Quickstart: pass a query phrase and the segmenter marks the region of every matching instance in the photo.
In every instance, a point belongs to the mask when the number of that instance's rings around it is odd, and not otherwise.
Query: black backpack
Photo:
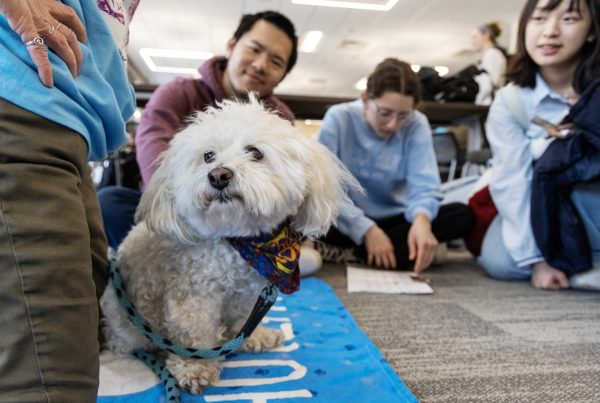
[[[473,103],[475,100],[479,90],[479,86],[475,80],[475,76],[480,75],[483,71],[474,65],[470,65],[451,76],[441,79],[440,85],[440,89],[436,94],[434,98],[436,101],[453,102],[466,102]]]
[[[425,66],[420,68],[417,74],[421,85],[421,99],[427,101],[436,101],[436,96],[442,89],[442,79],[434,68]]]

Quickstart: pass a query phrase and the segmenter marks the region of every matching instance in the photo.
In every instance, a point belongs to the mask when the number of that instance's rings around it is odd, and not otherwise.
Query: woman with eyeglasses
[[[326,113],[317,139],[335,153],[364,187],[364,194],[351,190],[350,195],[354,204],[342,208],[336,225],[325,238],[323,242],[341,247],[353,247],[355,254],[369,264],[388,269],[408,269],[412,265],[416,273],[424,271],[433,261],[438,243],[462,237],[470,228],[474,220],[468,207],[458,203],[441,206],[440,179],[432,141],[431,128],[425,115],[414,109],[420,100],[420,86],[418,78],[407,63],[391,58],[380,63],[368,78],[366,90],[357,101],[332,106]]]

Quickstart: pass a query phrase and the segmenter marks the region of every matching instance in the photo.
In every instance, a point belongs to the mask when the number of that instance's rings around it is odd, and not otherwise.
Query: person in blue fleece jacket
[[[356,248],[354,253],[370,264],[385,268],[408,268],[412,265],[415,272],[422,272],[432,263],[438,243],[461,237],[469,230],[473,222],[472,214],[466,205],[458,203],[441,206],[440,178],[433,146],[431,128],[425,115],[415,109],[420,100],[420,81],[408,63],[390,58],[381,62],[368,78],[366,90],[359,100],[332,106],[325,115],[318,140],[335,153],[365,189],[365,194],[352,190],[350,196],[354,204],[342,208],[335,227],[327,235],[323,241],[339,246]]]

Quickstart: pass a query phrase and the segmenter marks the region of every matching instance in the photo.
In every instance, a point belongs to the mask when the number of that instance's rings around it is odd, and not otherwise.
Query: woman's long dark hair
[[[585,42],[581,51],[580,58],[573,77],[573,87],[576,92],[581,94],[589,84],[600,76],[600,0],[570,0],[569,10],[580,11],[580,2],[585,1],[590,11],[591,23],[590,35],[594,40]],[[539,68],[527,53],[525,45],[525,33],[526,27],[537,5],[540,0],[528,0],[522,11],[519,22],[517,51],[511,62],[506,75],[508,80],[522,87],[535,88],[536,74]],[[560,5],[563,0],[549,0],[543,10],[551,11]]]

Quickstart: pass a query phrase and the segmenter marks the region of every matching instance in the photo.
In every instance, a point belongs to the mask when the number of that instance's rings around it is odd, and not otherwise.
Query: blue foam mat
[[[301,290],[293,295],[282,295],[263,321],[265,326],[280,328],[286,335],[284,346],[276,351],[257,353],[233,353],[223,363],[224,368],[218,385],[209,387],[198,397],[183,391],[180,402],[269,402],[275,400],[282,403],[306,401],[327,403],[336,402],[418,402],[414,396],[397,375],[376,347],[358,326],[344,306],[340,302],[329,285],[315,278],[302,279]],[[134,358],[113,357],[104,360],[101,369],[101,382],[98,403],[148,403],[164,401],[164,388],[152,373]]]

